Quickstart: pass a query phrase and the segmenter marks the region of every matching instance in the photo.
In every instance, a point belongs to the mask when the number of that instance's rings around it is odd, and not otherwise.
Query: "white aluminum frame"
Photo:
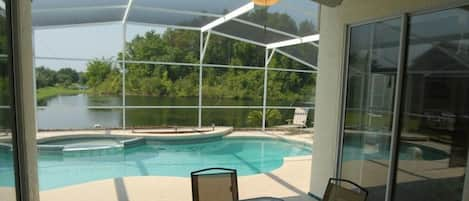
[[[129,0],[122,20],[122,24],[126,24],[129,13],[132,7],[133,1],[134,0]]]
[[[319,47],[319,45],[313,42],[319,41],[320,36],[319,34],[315,34],[313,35],[307,36],[299,38],[282,41],[268,44],[266,45],[267,49],[282,48],[280,47],[292,46],[305,43],[312,43],[314,46]]]
[[[302,39],[297,36],[281,31],[236,18],[237,17],[253,9],[255,4],[249,3],[225,15],[221,15],[208,13],[202,13],[190,11],[181,11],[169,9],[150,7],[152,8],[141,7],[134,5],[133,0],[129,0],[120,23],[122,27],[123,52],[127,51],[127,33],[128,25],[169,28],[196,31],[200,32],[199,63],[193,63],[174,62],[154,61],[143,61],[127,60],[124,53],[121,59],[112,58],[108,59],[78,58],[71,58],[40,56],[35,56],[35,59],[48,60],[77,61],[81,62],[95,60],[117,63],[121,63],[122,77],[122,105],[108,106],[85,106],[89,109],[115,109],[122,110],[122,129],[127,129],[126,114],[127,109],[198,109],[198,127],[202,127],[202,113],[203,109],[262,109],[262,130],[264,131],[266,127],[266,109],[272,109],[293,110],[297,107],[291,106],[267,106],[268,74],[269,71],[274,71],[316,74],[317,67],[292,55],[273,47],[276,44],[265,44],[212,30],[213,28],[230,20],[259,28],[265,28],[269,31],[294,38],[296,42],[288,45],[295,45],[300,44],[297,40],[303,43],[308,43],[312,41]],[[126,63],[165,65],[173,65],[183,67],[199,68],[198,104],[185,106],[137,106],[127,105],[126,100]],[[248,106],[211,106],[203,105],[203,97],[202,93],[203,87],[203,68],[217,68],[255,70],[264,70],[263,100],[262,105]],[[263,67],[257,66],[238,66],[219,64],[210,64],[204,63],[204,58],[210,39],[211,34],[213,34],[232,39],[256,45],[265,48],[265,62]],[[136,7],[140,9],[149,9],[161,12],[218,17],[218,19],[201,28],[184,26],[144,23],[129,21],[128,16],[132,9]],[[283,55],[300,63],[312,70],[306,70],[268,67],[271,60],[276,53]],[[97,25],[119,24],[119,20],[114,22],[96,23],[91,23],[76,25],[67,25],[53,26],[35,27],[34,30],[38,30],[52,28],[58,28]],[[116,8],[123,8],[122,5],[110,6]],[[36,106],[41,109],[47,108],[47,106]],[[282,45],[277,47],[285,47],[282,41]],[[315,107],[307,107],[311,110]]]
[[[285,52],[281,50],[279,50],[277,49],[276,51],[281,54],[300,63],[306,66],[315,70],[319,70],[319,68],[318,67],[307,62],[292,55]]]
[[[122,75],[122,104],[123,108],[122,115],[122,127],[124,131],[126,128],[126,108],[125,110],[126,104],[126,92],[125,88],[126,84],[126,55],[127,47],[126,42],[127,28],[127,24],[126,20],[123,20],[123,45],[122,64],[121,63]],[[131,0],[129,0],[129,8],[131,5]]]
[[[201,27],[170,25],[149,23],[133,22],[131,23],[142,24],[149,26],[160,26],[194,30],[201,30],[204,32],[209,30],[228,21],[234,21],[246,25],[265,30],[292,38],[291,40],[309,40],[308,38],[319,34],[303,37],[283,31],[279,30],[242,19],[236,18],[246,13],[255,8],[255,4],[251,2],[239,7],[224,15],[216,13],[195,11],[171,9],[170,8],[152,7],[145,7],[133,4],[133,0],[128,0],[127,5],[123,4],[108,5],[102,6],[91,6],[69,7],[43,8],[33,9],[33,13],[61,11],[65,11],[69,10],[74,11],[88,10],[117,9],[124,9],[123,17],[121,21],[122,23],[127,22],[128,15],[132,8],[140,9],[159,12],[197,16],[217,17],[219,18]],[[117,21],[109,21],[107,22],[86,23],[63,25],[54,25],[36,26],[35,29],[43,29],[82,26],[111,23],[115,23]],[[263,46],[272,45],[270,44],[264,44],[257,42]],[[316,47],[318,45],[313,43]]]
[[[221,25],[222,24],[246,13],[255,8],[255,6],[254,2],[250,2],[228,13],[222,17],[219,18],[201,27],[201,32],[205,32],[209,30],[211,30],[217,26]]]

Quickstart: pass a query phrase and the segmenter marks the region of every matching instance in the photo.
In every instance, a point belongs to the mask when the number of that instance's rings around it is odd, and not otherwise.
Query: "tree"
[[[62,84],[65,86],[69,86],[73,83],[77,83],[79,80],[79,73],[73,69],[71,68],[62,68],[57,71],[56,76],[57,82]]]
[[[57,85],[57,76],[55,71],[44,67],[45,66],[42,66],[35,69],[36,75],[36,84],[37,88],[41,88],[45,87],[54,86],[56,83]]]
[[[266,127],[270,126],[277,125],[282,118],[282,116],[278,109],[267,109],[266,112]],[[262,125],[262,111],[251,111],[248,115],[248,122],[251,126],[255,126],[256,127],[260,125]]]
[[[103,82],[111,72],[111,63],[109,62],[102,61],[98,60],[94,60],[90,62],[89,62],[87,66],[86,75],[87,83],[88,87],[93,88],[95,88]]]
[[[113,66],[111,62],[100,60],[94,60],[89,62],[87,66],[87,70],[85,74],[86,76],[82,79],[86,81],[87,86],[93,90],[90,92],[100,95],[106,94],[107,95],[116,95],[121,93],[122,89],[122,75],[120,71],[120,66]]]
[[[169,64],[126,63],[126,95],[178,97],[198,97],[198,67]],[[199,63],[200,33],[196,31],[167,29],[164,33],[150,31],[137,36],[127,43],[126,51],[118,53],[118,59],[122,59],[124,54],[126,60],[139,61],[161,61],[166,62]],[[229,99],[258,100],[262,98],[264,85],[263,81],[264,75],[264,70],[225,69],[205,67],[203,71],[203,96],[218,99]],[[204,63],[213,64],[221,64],[239,66],[255,66],[260,67],[264,66],[265,48],[248,43],[212,34],[210,38],[210,42],[205,52]],[[269,100],[307,101],[312,95],[315,76],[307,73],[283,72],[269,71]],[[122,86],[118,86],[121,81],[119,69],[112,67],[111,63],[96,60],[89,63],[87,69],[86,76],[82,78],[93,92],[100,94],[114,94],[119,93]],[[257,9],[245,17],[254,20],[265,20],[267,15],[268,25],[281,30],[308,32],[315,30],[311,22],[306,21],[298,25],[289,15],[278,13],[267,13],[267,9]],[[271,67],[282,68],[304,68],[304,65],[277,53],[271,61]],[[314,49],[303,48],[294,53],[309,58]],[[243,28],[234,26],[227,28],[237,31]]]
[[[81,85],[86,85],[87,81],[86,73],[84,72],[79,72],[79,79],[78,83]]]

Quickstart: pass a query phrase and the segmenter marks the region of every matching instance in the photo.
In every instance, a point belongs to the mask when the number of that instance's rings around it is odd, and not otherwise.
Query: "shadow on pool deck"
[[[118,201],[129,201],[129,198],[125,184],[122,178],[114,178],[114,184],[116,191]]]
[[[259,169],[248,162],[241,157],[236,154],[233,154],[238,160],[242,162],[251,169],[258,173],[261,173],[267,176],[273,180],[287,188],[301,196],[304,199],[305,196],[309,196],[308,194],[297,188],[293,185],[292,185],[281,178],[269,172],[265,173],[262,173]]]

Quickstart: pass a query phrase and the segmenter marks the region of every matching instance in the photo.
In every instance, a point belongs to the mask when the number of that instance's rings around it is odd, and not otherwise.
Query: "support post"
[[[127,48],[126,47],[126,42],[127,24],[125,21],[123,24],[123,45],[122,64],[121,63],[122,71],[122,115],[122,129],[125,130],[126,128],[126,92],[125,88],[126,82],[126,52]]]
[[[198,127],[201,128],[202,126],[202,100],[203,102],[202,95],[202,89],[203,79],[202,81],[203,75],[203,63],[205,54],[208,46],[211,33],[211,31],[209,30],[205,39],[204,41],[204,35],[203,37],[204,32],[201,31],[200,34],[200,47],[199,66],[199,96],[198,115]]]
[[[15,93],[12,99],[12,106],[13,112],[11,112],[14,124],[12,124],[13,142],[16,179],[16,190],[17,200],[22,201],[39,201],[37,162],[36,131],[36,117],[35,88],[34,80],[32,35],[31,0],[11,0],[6,2],[7,19],[11,20],[5,26],[11,25],[11,31],[8,36],[11,42],[10,62],[11,66],[10,78],[12,81],[12,89],[11,93]]]
[[[265,49],[265,58],[264,75],[264,81],[263,98],[262,116],[262,131],[265,131],[266,125],[266,110],[267,92],[267,84],[268,80],[267,78],[268,74],[267,67],[268,66],[267,61],[268,53],[268,49]]]
[[[265,56],[264,75],[264,80],[263,99],[263,104],[262,111],[263,109],[262,116],[262,131],[265,131],[266,126],[266,115],[267,109],[266,111],[267,103],[267,96],[268,78],[268,66],[274,55],[276,51],[275,47],[269,55],[269,49],[266,48],[265,51]]]
[[[202,89],[203,65],[203,56],[204,46],[203,33],[204,32],[200,31],[200,47],[199,52],[200,50],[199,63],[199,90],[198,109],[198,127],[201,128],[202,126]]]

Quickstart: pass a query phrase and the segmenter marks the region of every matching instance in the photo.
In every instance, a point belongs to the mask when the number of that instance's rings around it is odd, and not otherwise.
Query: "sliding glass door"
[[[405,64],[405,71],[404,94],[402,98],[402,111],[399,144],[399,151],[397,171],[397,183],[394,200],[405,201],[458,201],[463,199],[463,190],[469,190],[465,176],[467,172],[469,135],[469,6],[413,16],[409,19],[408,47],[407,60]],[[469,200],[468,196],[464,200]]]
[[[387,174],[390,163],[389,159],[392,125],[393,109],[393,101],[399,56],[399,48],[401,29],[401,18],[397,18],[384,21],[350,27],[347,86],[347,95],[345,113],[345,122],[343,136],[342,170],[341,177],[355,182],[365,187],[371,192],[369,201],[384,200],[387,180]]]
[[[13,124],[14,120],[12,102],[12,78],[11,74],[12,70],[11,59],[11,50],[9,32],[10,28],[9,17],[7,17],[9,6],[4,0],[0,0],[0,200],[11,201],[16,200],[14,159],[13,144]]]
[[[345,102],[341,154],[339,170],[341,177],[358,183],[370,191],[369,201],[387,200],[406,201],[469,201],[468,156],[469,134],[469,6],[421,14],[410,14],[403,23],[403,17],[350,26],[348,30],[348,51]],[[396,81],[403,80],[402,86]],[[399,100],[397,105],[393,100]],[[404,62],[400,62],[401,56]]]

